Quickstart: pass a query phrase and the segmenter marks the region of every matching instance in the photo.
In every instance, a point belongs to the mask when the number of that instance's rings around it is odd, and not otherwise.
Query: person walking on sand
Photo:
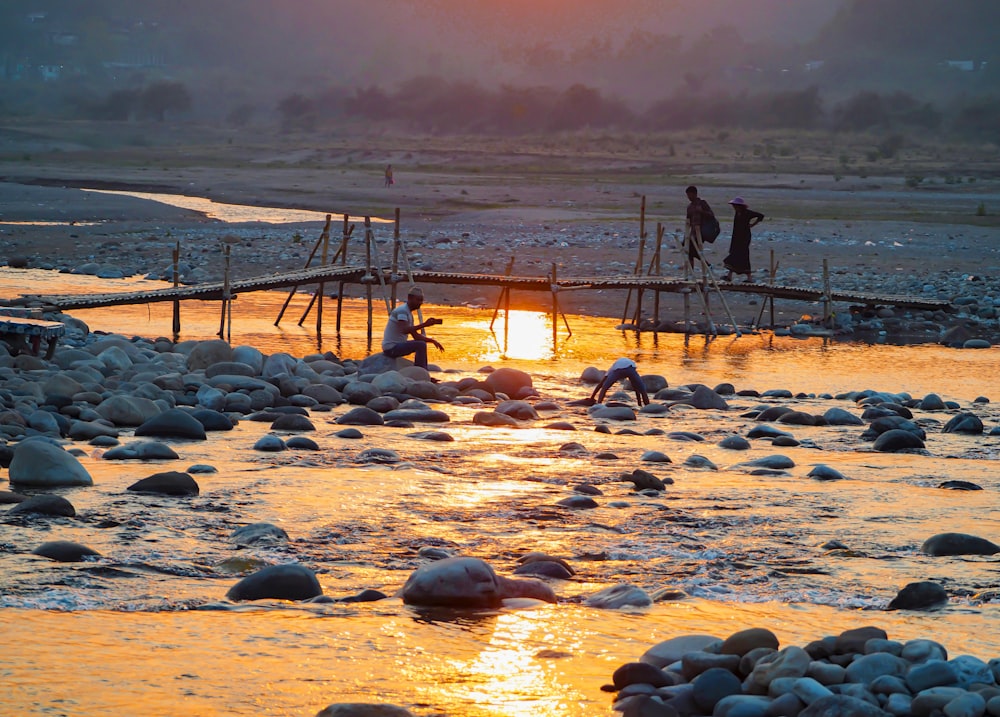
[[[602,404],[609,389],[621,380],[628,379],[636,396],[639,407],[649,405],[650,401],[643,381],[637,370],[637,365],[633,360],[623,357],[616,360],[611,366],[603,379],[594,389],[590,397],[590,399]]]
[[[707,237],[703,234],[703,228],[707,220],[716,218],[714,213],[707,201],[699,197],[697,186],[691,185],[685,190],[689,203],[686,210],[687,224],[688,257],[692,270],[696,265],[703,250],[705,240],[711,242],[715,240],[715,236]],[[698,233],[694,232],[696,227],[702,232],[702,242],[698,240]]]
[[[439,325],[443,323],[442,319],[430,318],[420,324],[414,324],[413,312],[418,310],[423,302],[423,291],[418,287],[412,287],[408,293],[406,301],[393,309],[389,315],[384,331],[382,342],[382,353],[391,358],[414,354],[414,364],[426,370],[428,366],[427,353],[427,343],[433,344],[440,351],[444,350],[442,345],[436,340],[425,335],[422,330],[429,326]]]
[[[750,209],[742,197],[737,196],[729,202],[734,211],[733,227],[729,253],[724,260],[724,266],[728,271],[726,275],[722,277],[723,281],[732,281],[733,274],[744,274],[748,282],[752,281],[752,273],[750,257],[751,229],[764,220],[764,215]]]
[[[386,188],[391,187],[394,183],[392,165],[387,163],[384,174],[384,185]]]

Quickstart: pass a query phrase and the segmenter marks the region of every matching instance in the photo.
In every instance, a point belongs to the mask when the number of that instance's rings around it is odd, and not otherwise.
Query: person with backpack
[[[693,270],[701,254],[705,243],[713,243],[721,231],[716,217],[708,202],[698,196],[698,188],[692,184],[685,189],[689,202],[686,212],[688,227],[688,259]],[[699,228],[700,232],[695,232],[695,228]],[[699,233],[701,241],[697,241]]]

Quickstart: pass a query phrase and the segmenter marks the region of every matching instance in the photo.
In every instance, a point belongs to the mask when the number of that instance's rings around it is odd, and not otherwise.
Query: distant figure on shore
[[[734,209],[732,236],[728,255],[724,260],[724,265],[729,272],[722,277],[722,281],[732,281],[733,274],[745,274],[747,282],[752,281],[752,271],[750,257],[751,229],[765,219],[763,214],[749,209],[748,205],[743,198],[738,196],[728,202]]]
[[[389,315],[384,331],[382,342],[382,352],[393,359],[414,353],[414,364],[424,369],[428,369],[427,344],[431,344],[443,352],[443,346],[436,340],[425,335],[422,330],[429,326],[439,325],[443,323],[442,319],[430,318],[420,324],[415,324],[413,312],[418,310],[423,302],[423,291],[418,287],[412,287],[408,293],[406,302],[395,307]]]
[[[636,396],[639,407],[650,403],[643,380],[638,373],[636,363],[630,359],[623,357],[616,360],[611,366],[603,379],[594,389],[590,397],[590,399],[602,404],[609,389],[621,380],[628,379]]]
[[[718,225],[713,211],[707,201],[699,197],[697,186],[691,185],[686,188],[686,195],[689,201],[686,212],[688,225],[687,229],[688,257],[692,270],[702,255],[705,242],[713,243],[718,234],[717,231],[710,235],[705,233],[706,222],[711,222],[713,227]],[[699,232],[702,236],[699,243]],[[697,234],[695,228],[700,230]]]
[[[392,166],[391,164],[387,164],[384,175],[384,186],[388,188],[392,186],[394,183]]]

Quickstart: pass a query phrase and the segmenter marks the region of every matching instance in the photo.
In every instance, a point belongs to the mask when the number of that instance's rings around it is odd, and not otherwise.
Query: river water
[[[103,461],[100,449],[80,444],[95,486],[61,491],[76,506],[77,518],[19,522],[0,518],[0,665],[7,691],[4,713],[51,715],[312,715],[331,702],[380,701],[400,704],[420,715],[570,717],[611,714],[609,694],[599,691],[619,664],[636,659],[650,645],[680,634],[707,633],[723,637],[747,627],[768,627],[788,646],[863,625],[880,625],[895,639],[932,636],[956,655],[1000,656],[1000,571],[995,557],[929,558],[918,549],[935,532],[966,532],[999,541],[1000,437],[942,434],[941,427],[955,412],[914,411],[929,434],[924,454],[874,453],[858,427],[785,426],[802,444],[781,449],[759,439],[744,453],[719,448],[719,439],[759,425],[741,414],[756,406],[786,404],[817,415],[834,406],[861,413],[841,392],[868,389],[924,395],[933,391],[982,417],[987,431],[1000,424],[1000,410],[976,397],[1000,398],[995,349],[976,351],[927,346],[862,345],[758,335],[716,339],[618,332],[612,319],[567,316],[554,344],[548,316],[514,311],[505,335],[502,313],[491,332],[492,308],[425,307],[424,313],[445,319],[435,331],[446,353],[431,352],[444,380],[474,373],[483,366],[511,366],[530,371],[541,394],[562,407],[523,429],[486,428],[472,423],[473,408],[445,404],[451,423],[407,429],[366,426],[363,440],[338,439],[335,418],[347,409],[312,415],[319,452],[259,453],[251,448],[270,426],[249,420],[205,442],[174,442],[180,462]],[[372,587],[391,595],[421,561],[416,551],[428,545],[482,558],[509,576],[519,555],[534,549],[565,557],[578,573],[571,581],[552,581],[561,603],[478,613],[428,612],[405,607],[398,599],[359,604],[229,604],[223,600],[242,566],[299,560],[315,570],[326,595],[340,598]],[[597,433],[585,410],[567,404],[590,393],[578,379],[584,366],[607,366],[620,355],[635,357],[643,373],[664,375],[671,385],[731,382],[738,389],[787,389],[800,398],[730,397],[730,411],[701,411],[677,405],[662,417],[641,415],[632,432]],[[321,350],[356,359],[368,353],[365,304],[347,300],[341,335],[335,335],[335,302],[326,301],[322,338],[317,336],[314,311],[298,326],[309,296],[296,295],[279,328],[273,325],[286,294],[243,294],[233,303],[230,342],[301,356]],[[151,337],[170,333],[170,305],[77,311],[92,330]],[[208,463],[219,472],[196,475],[202,494],[190,500],[131,495],[124,488],[143,476]],[[4,269],[0,281],[8,295],[109,290],[105,280]],[[643,609],[612,611],[581,606],[577,599],[622,582],[684,593]],[[902,585],[919,580],[940,581],[952,597],[946,609],[925,613],[883,611]],[[261,521],[277,523],[291,536],[287,546],[238,550],[228,539],[235,526]],[[60,539],[82,542],[105,556],[94,562],[57,565],[29,554],[39,543]],[[187,302],[182,306],[182,338],[215,338],[222,320],[218,304]],[[617,477],[640,466],[675,482],[660,496],[641,496]],[[592,482],[604,491],[595,510],[571,511],[555,506],[579,482]],[[777,453],[792,458],[794,468],[759,476],[745,462]],[[359,453],[373,447],[394,449],[404,460],[394,465],[359,464]],[[838,469],[847,480],[818,483],[806,475],[819,462]],[[419,439],[419,428],[445,429],[455,440],[447,444]],[[951,479],[975,482],[982,491],[948,491],[936,486]],[[656,429],[699,433],[700,443],[645,432]],[[672,464],[648,464],[640,459],[649,449],[667,453]],[[718,469],[685,466],[692,454],[707,457]],[[556,419],[573,424],[575,432],[544,427]],[[584,445],[585,453],[559,451],[570,440]],[[385,310],[375,305],[376,342]],[[829,540],[841,540],[847,550],[824,550]]]

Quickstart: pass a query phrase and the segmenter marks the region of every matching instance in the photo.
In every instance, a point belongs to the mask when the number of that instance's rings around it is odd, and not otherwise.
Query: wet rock
[[[104,453],[103,458],[107,460],[117,460],[140,459],[150,460],[165,459],[179,459],[178,455],[172,448],[160,442],[139,440],[113,448]]]
[[[729,436],[721,440],[718,444],[721,448],[732,450],[750,450],[751,444],[746,439],[741,436],[737,436]]]
[[[259,522],[239,527],[233,531],[230,538],[233,542],[239,545],[268,544],[280,544],[288,542],[288,536],[285,530],[273,524],[265,522]]]
[[[902,588],[893,600],[888,605],[888,610],[930,610],[942,607],[948,602],[948,594],[940,584],[928,581],[909,583]]]
[[[413,713],[402,707],[390,704],[376,703],[336,703],[327,706],[314,717],[414,717]]]
[[[587,606],[605,609],[620,609],[626,607],[646,607],[653,604],[652,599],[646,591],[636,586],[629,584],[619,584],[599,591],[585,598],[583,604]]]
[[[11,484],[21,486],[34,486],[48,488],[66,486],[93,486],[93,478],[78,459],[55,444],[42,437],[24,439],[14,449],[9,468],[9,479]]]
[[[195,440],[206,440],[206,431],[204,425],[189,413],[180,409],[170,409],[148,419],[136,428],[134,436],[141,437],[172,438]]]
[[[532,377],[525,372],[513,368],[503,367],[494,371],[487,376],[485,381],[494,395],[501,393],[509,397],[516,397],[522,389],[532,388]]]
[[[979,435],[983,433],[984,427],[982,422],[977,415],[969,413],[960,413],[949,420],[941,431],[944,433],[957,433],[973,435]]]
[[[846,477],[839,471],[825,464],[818,464],[806,475],[816,480],[823,481],[842,480]]]
[[[187,472],[170,471],[153,474],[128,486],[127,490],[133,492],[155,493],[163,495],[180,496],[199,494],[200,489],[196,481]]]
[[[359,406],[350,410],[336,419],[336,423],[342,425],[372,425],[376,426],[384,424],[384,420],[381,414],[365,406]]]
[[[882,452],[893,452],[918,449],[924,449],[924,442],[915,434],[907,430],[897,429],[892,429],[880,434],[876,439],[873,445],[874,450]]]
[[[285,443],[279,436],[271,434],[267,434],[258,439],[254,444],[253,450],[265,452],[280,452],[288,449]]]
[[[29,497],[25,500],[16,504],[7,511],[7,515],[28,514],[44,515],[58,517],[75,517],[76,513],[74,506],[65,497],[49,494],[38,494]]]
[[[977,536],[961,533],[950,532],[937,534],[926,540],[921,547],[921,551],[929,555],[938,557],[943,556],[974,555],[992,555],[1000,552],[1000,546],[986,539]]]
[[[100,557],[100,553],[84,545],[74,542],[61,540],[46,542],[32,550],[32,554],[42,556],[58,562],[80,562],[89,557]]]
[[[251,601],[265,599],[276,599],[298,601],[308,600],[322,594],[322,590],[314,572],[305,566],[298,563],[268,566],[241,580],[227,592],[226,597],[234,601]]]

